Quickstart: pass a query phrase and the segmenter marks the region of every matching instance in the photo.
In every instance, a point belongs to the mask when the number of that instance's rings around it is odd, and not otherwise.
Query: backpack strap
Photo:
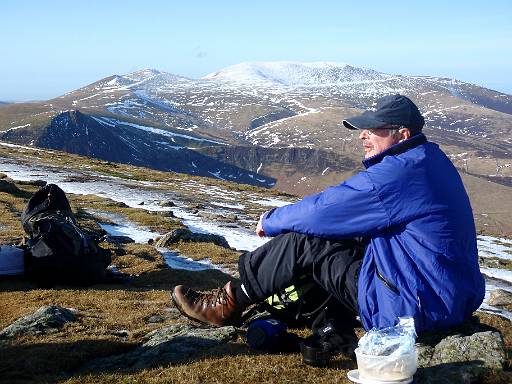
[[[297,313],[296,318],[298,320],[300,315],[304,317],[309,318],[314,316],[324,309],[332,298],[333,298],[333,294],[329,294],[327,298],[315,309],[312,311],[304,313],[300,313],[302,308],[303,302],[300,302],[299,307],[299,313]]]

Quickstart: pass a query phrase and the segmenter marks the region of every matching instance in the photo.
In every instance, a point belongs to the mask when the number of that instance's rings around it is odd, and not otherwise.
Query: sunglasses
[[[369,136],[375,135],[378,131],[382,132],[383,130],[387,130],[388,132],[388,137],[393,135],[397,133],[400,129],[405,128],[404,126],[389,126],[391,127],[386,127],[375,129],[365,129],[361,131],[368,133],[366,134]]]

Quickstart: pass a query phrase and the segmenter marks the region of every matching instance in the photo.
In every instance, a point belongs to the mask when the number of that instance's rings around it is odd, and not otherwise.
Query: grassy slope
[[[0,344],[0,382],[133,383],[137,382],[158,383],[168,382],[179,383],[219,382],[226,383],[281,382],[316,382],[320,383],[347,382],[346,372],[355,367],[355,363],[340,355],[329,368],[316,369],[303,365],[298,354],[267,355],[250,351],[241,339],[212,351],[199,359],[178,364],[130,372],[96,372],[85,375],[77,374],[77,368],[94,358],[123,352],[132,349],[151,330],[174,323],[189,321],[181,317],[169,316],[169,290],[176,284],[185,282],[198,289],[209,289],[224,283],[230,277],[218,271],[189,272],[168,269],[158,252],[148,245],[133,244],[119,247],[110,246],[114,255],[113,263],[117,265],[120,271],[137,275],[129,283],[121,285],[98,285],[87,288],[60,286],[50,290],[38,289],[31,283],[20,278],[0,278],[0,329],[45,304],[54,304],[78,309],[81,314],[78,321],[67,325],[57,333],[38,337],[25,336]],[[176,219],[161,217],[139,209],[121,207],[115,202],[97,197],[70,195],[70,199],[81,225],[92,231],[99,231],[94,217],[83,213],[83,209],[94,208],[125,215],[132,221],[158,229],[163,232],[181,225]],[[0,223],[8,229],[0,231],[0,244],[18,240],[23,234],[18,216],[36,187],[19,183],[20,192],[15,194],[0,193]],[[98,172],[114,174],[120,177],[144,177],[144,169],[121,166],[55,153],[47,156],[52,163],[88,165]],[[192,244],[181,244],[177,247],[186,256],[200,258],[206,255],[213,261],[233,266],[239,254],[210,244]],[[502,330],[508,347],[512,346],[510,323],[489,315],[480,315],[481,321]],[[272,196],[275,192],[263,191],[250,187],[232,185],[208,179],[204,180],[183,176],[183,181],[192,179],[207,184],[247,193],[257,191]],[[181,176],[152,171],[150,177],[153,181],[177,179]],[[489,383],[507,380],[507,376],[491,374],[483,381]],[[165,319],[163,323],[153,324],[147,321],[151,315],[162,315]],[[122,329],[130,333],[127,339],[117,336]]]

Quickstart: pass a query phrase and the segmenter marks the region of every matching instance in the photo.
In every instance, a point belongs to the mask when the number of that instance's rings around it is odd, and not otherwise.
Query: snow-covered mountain
[[[311,192],[339,180],[353,172],[361,157],[356,133],[342,128],[341,120],[373,105],[379,96],[394,93],[405,94],[417,102],[426,119],[425,133],[433,140],[440,143],[461,170],[512,184],[511,148],[512,140],[512,96],[453,79],[388,74],[340,63],[324,62],[307,63],[289,62],[252,62],[234,65],[196,80],[152,69],[111,76],[46,102],[4,105],[0,109],[0,139],[20,144],[65,149],[71,147],[63,140],[74,141],[73,151],[92,156],[98,155],[85,149],[93,146],[92,135],[82,134],[90,128],[95,135],[94,143],[110,142],[118,135],[121,145],[112,147],[111,152],[122,149],[123,155],[102,151],[102,156],[142,165],[154,166],[166,154],[175,161],[165,163],[165,169],[201,174],[249,183],[258,175],[277,179],[277,187],[299,193]],[[48,135],[56,130],[54,119],[63,113],[79,110],[82,117],[50,139]],[[232,171],[218,172],[206,165],[208,159],[213,164],[221,163],[247,170],[247,177],[239,178]],[[204,170],[194,168],[190,150],[202,155]],[[162,154],[149,161],[151,149]],[[179,135],[184,135],[189,138],[176,144]],[[171,148],[181,146],[186,150],[177,151]]]
[[[315,62],[307,63],[282,61],[284,62],[254,62],[242,63],[228,67],[217,72],[207,75],[202,79],[237,83],[249,85],[259,84],[264,85],[281,85],[291,87],[317,87],[328,86],[330,87],[358,83],[369,83],[392,79],[393,76],[378,72],[370,69],[358,68],[343,63],[327,62]]]

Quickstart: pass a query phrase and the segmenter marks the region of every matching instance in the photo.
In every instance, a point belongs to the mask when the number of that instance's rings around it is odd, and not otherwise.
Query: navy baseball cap
[[[398,125],[409,129],[413,135],[421,131],[424,125],[424,119],[416,105],[408,98],[402,95],[397,94],[385,96],[377,100],[377,105],[375,111],[369,110],[365,111],[361,115],[349,118],[342,121],[343,125],[349,129],[376,129],[383,128],[390,125]]]

